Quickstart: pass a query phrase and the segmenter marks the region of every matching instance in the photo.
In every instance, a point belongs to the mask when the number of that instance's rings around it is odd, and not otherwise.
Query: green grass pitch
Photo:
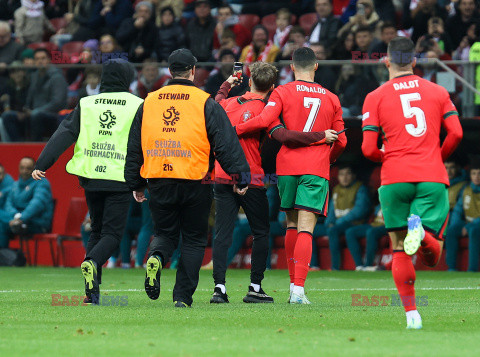
[[[480,275],[473,273],[417,272],[417,296],[423,296],[422,303],[428,305],[418,307],[423,319],[424,330],[407,332],[403,307],[391,306],[391,298],[388,306],[352,306],[352,293],[364,296],[390,296],[396,293],[390,272],[367,273],[363,272],[310,272],[306,288],[312,306],[291,306],[286,303],[288,296],[288,279],[286,271],[267,271],[263,286],[275,299],[275,304],[265,305],[246,304],[242,302],[249,283],[249,272],[245,270],[230,270],[227,276],[227,286],[231,304],[210,306],[209,301],[213,284],[210,271],[202,271],[192,309],[174,309],[171,295],[175,272],[167,269],[162,273],[162,291],[158,301],[150,301],[143,290],[144,270],[105,270],[101,289],[106,296],[128,296],[128,306],[52,306],[52,293],[70,297],[83,294],[83,279],[79,269],[43,268],[0,268],[0,356],[79,356],[83,355],[156,356],[243,356],[255,354],[261,356],[415,356],[478,356],[480,349]]]

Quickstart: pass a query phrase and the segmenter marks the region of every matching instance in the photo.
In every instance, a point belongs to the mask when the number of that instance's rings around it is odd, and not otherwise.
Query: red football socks
[[[404,251],[394,250],[393,254],[392,269],[392,275],[403,305],[406,312],[416,309],[415,290],[414,286],[416,275],[411,256],[407,255]]]
[[[430,267],[434,267],[438,262],[440,258],[441,252],[441,248],[439,243],[437,239],[429,232],[425,231],[425,236],[422,242],[417,254],[421,260],[423,264]]]
[[[288,227],[286,231],[285,240],[285,248],[287,263],[290,279],[290,283],[294,283],[295,268],[294,257],[294,253],[295,247],[297,240],[297,227]]]
[[[309,270],[309,265],[311,260],[312,252],[312,233],[304,231],[298,233],[294,253],[295,272],[294,279],[294,285],[303,287]]]

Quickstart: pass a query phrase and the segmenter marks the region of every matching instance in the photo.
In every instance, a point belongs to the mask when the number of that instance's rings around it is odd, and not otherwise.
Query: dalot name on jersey
[[[326,94],[326,93],[325,89],[317,86],[313,86],[311,87],[303,85],[296,85],[296,88],[297,92],[306,92],[313,93]]]
[[[402,90],[414,88],[419,87],[419,81],[417,80],[410,80],[412,81],[405,82],[393,83],[394,89],[397,90]]]

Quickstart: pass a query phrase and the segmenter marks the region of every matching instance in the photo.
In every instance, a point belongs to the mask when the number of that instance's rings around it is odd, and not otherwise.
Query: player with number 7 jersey
[[[335,134],[344,129],[341,106],[338,97],[313,81],[315,72],[318,67],[314,52],[309,48],[302,47],[296,50],[292,57],[293,61],[292,68],[296,81],[277,87],[272,93],[267,104],[260,115],[236,127],[237,134],[241,136],[254,131],[267,128],[270,135],[276,130],[283,126],[290,130],[307,132],[314,131],[325,131],[327,136],[333,133],[334,141],[332,146],[319,142],[306,147],[289,147],[283,144],[277,156],[278,187],[281,200],[281,210],[286,211],[287,230],[285,238],[285,247],[290,280],[290,304],[310,304],[304,293],[304,285],[308,273],[312,250],[312,234],[319,215],[327,215],[330,169],[330,164],[336,160],[346,146],[346,138],[345,133]],[[279,117],[283,118],[281,123]]]

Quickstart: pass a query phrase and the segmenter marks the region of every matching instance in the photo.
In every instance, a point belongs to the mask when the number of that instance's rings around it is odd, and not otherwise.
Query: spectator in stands
[[[94,10],[95,0],[77,0],[72,12],[67,12],[64,16],[67,25],[64,30],[56,33],[63,33],[72,35],[71,41],[86,41],[91,38],[95,37],[95,31],[89,27],[90,17]]]
[[[289,10],[284,7],[276,12],[276,30],[273,38],[273,42],[277,47],[282,48],[287,42],[289,35],[290,29],[292,28],[291,21],[291,14]]]
[[[34,54],[34,50],[29,48],[27,48],[22,51],[20,58],[24,66],[33,67],[35,66]]]
[[[27,73],[24,69],[18,68],[22,65],[19,61],[15,61],[11,65],[9,72],[9,78],[2,89],[0,85],[0,110],[1,116],[8,116],[10,112],[14,112],[21,111],[25,106],[28,88],[29,80]],[[10,141],[8,134],[3,125],[3,121],[0,117],[0,132],[2,141]]]
[[[449,271],[455,271],[457,268],[457,256],[459,241],[460,238],[468,235],[469,240],[468,251],[469,258],[468,271],[474,272],[478,271],[480,250],[480,162],[478,159],[470,164],[470,184],[465,187],[461,196],[453,210],[451,220],[447,231],[446,244],[446,259]]]
[[[157,30],[152,16],[153,12],[153,7],[151,3],[147,1],[139,1],[135,7],[135,12],[132,18],[124,19],[116,33],[116,38],[118,42],[125,50],[128,54],[128,58],[130,62],[141,62],[145,59],[150,57],[156,46],[157,38]]]
[[[240,58],[241,48],[236,44],[235,35],[233,32],[228,29],[226,29],[225,31],[224,29],[220,42],[220,47],[218,50],[214,50],[213,53],[214,57],[216,61],[219,61],[219,55],[222,50],[231,50],[234,54],[236,59]]]
[[[358,0],[356,4],[357,11],[355,15],[350,17],[349,21],[340,29],[338,35],[341,36],[345,32],[357,32],[358,29],[368,27],[372,33],[376,30],[376,28],[380,21],[380,17],[375,11],[373,0]]]
[[[280,50],[278,47],[273,44],[273,42],[268,40],[268,30],[262,25],[256,25],[252,31],[252,43],[243,49],[240,57],[240,61],[246,64],[250,64],[257,61],[264,62],[274,62]]]
[[[331,59],[342,60],[352,60],[352,52],[354,48],[355,44],[355,35],[351,32],[346,32],[342,34],[333,47]]]
[[[14,234],[26,234],[45,233],[49,231],[51,227],[54,205],[49,180],[36,181],[31,177],[35,164],[35,159],[28,157],[23,157],[19,164],[19,179],[13,184],[6,201],[4,209],[6,217],[0,220],[0,248],[4,248],[8,247],[8,240]]]
[[[93,11],[90,17],[89,27],[95,29],[96,36],[106,33],[114,35],[124,19],[131,18],[133,12],[131,0],[95,0],[95,3]]]
[[[0,21],[0,76],[2,71],[6,68],[6,66],[16,60],[20,60],[20,57],[23,50],[24,49],[22,45],[14,41],[11,35],[11,31],[10,26],[6,21]]]
[[[470,26],[469,26],[465,36],[464,36],[459,45],[455,50],[451,57],[455,60],[460,60],[469,61],[469,55],[471,46],[474,44],[477,38],[476,34],[480,26],[479,22],[471,21]]]
[[[316,42],[324,42],[329,49],[335,42],[339,31],[342,26],[341,21],[337,18],[333,16],[332,11],[332,0],[315,0],[315,9],[317,14],[318,20],[313,26],[311,30],[310,41],[311,43]]]
[[[14,18],[14,12],[20,5],[20,0],[0,0],[0,20],[3,21],[8,21]]]
[[[335,86],[336,78],[335,73],[330,66],[319,64],[318,68],[315,73],[314,81],[335,94]],[[327,59],[327,49],[325,45],[321,43],[311,43],[310,47],[314,52],[317,59],[321,61]]]
[[[178,19],[182,18],[182,13],[185,5],[183,0],[148,0],[154,5],[155,9],[155,23],[157,27],[163,26],[164,19],[162,18],[163,14],[162,10],[166,8],[171,8],[173,15],[173,19]]]
[[[450,185],[448,189],[449,200],[450,208],[450,214],[461,196],[464,188],[467,184],[467,176],[466,172],[462,168],[459,163],[454,156],[450,156],[444,163],[448,176]]]
[[[346,64],[341,67],[340,74],[335,86],[335,94],[336,92],[341,102],[344,117],[352,117],[361,115],[361,111],[364,100],[367,94],[377,88],[377,83],[371,79],[359,68],[350,64]]]
[[[81,230],[81,234],[83,246],[85,250],[86,250],[88,242],[90,235],[91,229],[92,231],[91,224],[91,220],[89,212],[87,212],[87,213],[83,222],[82,221]]]
[[[380,205],[376,206],[374,214],[376,216],[370,224],[362,224],[353,226],[345,231],[345,235],[347,246],[355,262],[357,272],[358,271],[375,271],[382,268],[374,266],[375,257],[379,241],[383,236],[387,235],[383,216]],[[365,262],[362,258],[361,248],[359,240],[364,237],[366,238],[366,243]]]
[[[306,39],[304,30],[299,26],[294,26],[290,31],[289,35],[289,39],[283,48],[281,52],[277,55],[276,62],[284,60],[291,60],[293,52],[299,48],[306,46]],[[290,82],[294,80],[293,72],[290,66],[288,65],[282,67],[279,73],[279,85],[283,85]]]
[[[4,211],[4,207],[8,194],[9,193],[14,182],[13,178],[7,173],[5,172],[5,168],[1,163],[0,166],[0,222],[2,222],[2,218],[6,216]]]
[[[355,61],[355,59],[368,59],[370,51],[373,41],[373,36],[371,28],[367,26],[358,27],[354,35],[355,37],[355,44],[354,49],[352,52],[352,57]]]
[[[100,92],[101,68],[93,67],[87,67],[85,73],[84,86],[79,90],[78,95],[78,100],[88,96],[93,95],[99,94]]]
[[[71,7],[71,1],[67,0],[51,0],[49,1],[45,1],[45,13],[48,19],[63,17],[68,11],[70,5]]]
[[[56,30],[47,18],[44,12],[44,3],[40,0],[22,0],[22,6],[16,10],[14,14],[15,24],[15,35],[18,42],[27,45],[31,43],[40,42],[42,41],[45,31],[49,31],[54,34]]]
[[[237,45],[242,48],[249,44],[251,39],[251,35],[249,30],[239,23],[239,17],[235,15],[231,7],[227,4],[221,4],[218,8],[217,22],[214,33],[214,48],[217,49],[220,47],[220,42],[223,32],[227,29],[231,30],[235,35]]]
[[[175,21],[175,15],[172,7],[165,7],[160,10],[161,24],[158,30],[158,40],[156,50],[157,58],[159,62],[166,61],[168,60],[168,56],[176,49],[185,47],[185,34],[181,26],[178,21]]]
[[[414,43],[423,35],[425,35],[428,31],[428,20],[432,17],[439,17],[446,22],[447,14],[446,9],[437,4],[437,0],[408,0],[405,2],[402,20],[403,28],[407,29],[411,27],[413,28],[413,32],[411,38]]]
[[[457,3],[458,12],[447,20],[446,31],[449,35],[452,41],[452,46],[454,49],[459,46],[463,38],[467,35],[467,31],[471,25],[473,19],[479,19],[480,15],[478,11],[477,5],[475,0],[459,0]]]
[[[3,115],[3,123],[12,141],[19,141],[25,137],[21,134],[26,130],[26,123],[28,122],[30,129],[31,139],[35,141],[41,141],[44,134],[51,135],[58,125],[57,121],[58,111],[66,107],[68,87],[62,72],[58,69],[51,65],[50,54],[46,49],[41,48],[35,50],[34,57],[36,66],[39,67],[32,75],[26,101],[25,109],[20,112],[11,112]]]
[[[394,24],[390,22],[385,22],[381,25],[380,38],[381,41],[371,47],[370,52],[370,58],[373,58],[372,55],[378,59],[387,56],[387,50],[389,42],[397,36],[397,32],[396,28]]]
[[[331,254],[332,270],[339,270],[341,265],[341,260],[340,237],[346,230],[354,225],[363,224],[368,217],[370,210],[370,199],[367,187],[360,182],[356,180],[356,176],[351,166],[345,165],[339,167],[338,176],[338,184],[333,188],[327,216],[324,227],[328,236],[330,252]]]
[[[145,99],[149,93],[157,90],[164,86],[167,81],[169,80],[170,76],[161,73],[159,68],[155,60],[151,59],[146,59],[143,63],[142,69],[137,80],[131,84],[131,92],[141,98]]]
[[[215,97],[221,85],[225,81],[232,75],[233,71],[233,66],[235,59],[235,54],[231,50],[225,49],[227,50],[222,50],[219,54],[219,59],[220,65],[218,69],[212,72],[205,86],[205,91]],[[229,92],[228,97],[232,97],[241,95],[247,90],[249,77],[242,73],[242,80],[241,84],[233,87]]]
[[[186,42],[187,46],[192,52],[195,57],[201,62],[210,60],[212,55],[214,33],[216,25],[216,20],[211,15],[211,8],[208,0],[195,0],[195,17],[190,20],[186,29]]]
[[[121,47],[118,45],[117,41],[112,35],[108,34],[105,34],[100,37],[99,44],[99,48],[98,48],[102,54],[105,53],[112,53],[117,52],[121,50]],[[99,61],[99,62],[103,59],[98,59],[92,58],[95,62]]]
[[[430,37],[437,42],[441,50],[446,53],[451,54],[453,50],[451,40],[449,34],[444,31],[444,23],[442,19],[438,17],[433,17],[428,20],[428,37]]]

